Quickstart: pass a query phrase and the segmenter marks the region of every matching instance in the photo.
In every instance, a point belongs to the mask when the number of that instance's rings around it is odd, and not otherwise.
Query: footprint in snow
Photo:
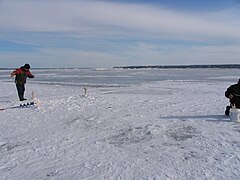
[[[195,128],[191,126],[183,126],[185,127],[180,127],[172,128],[166,131],[167,137],[168,135],[171,139],[172,138],[177,141],[182,141],[193,138],[193,137],[197,137],[198,133],[199,133],[196,128]]]
[[[150,130],[149,131],[147,126],[145,127],[134,127],[136,128],[128,127],[130,128],[120,130],[118,134],[110,137],[106,140],[110,143],[108,144],[112,144],[118,147],[125,145],[129,145],[141,142],[148,141],[151,139],[152,139],[152,134]]]

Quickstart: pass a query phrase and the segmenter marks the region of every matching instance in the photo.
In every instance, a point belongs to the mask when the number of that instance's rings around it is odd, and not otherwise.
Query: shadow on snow
[[[192,115],[185,115],[181,116],[182,115],[178,116],[160,116],[159,118],[163,119],[167,119],[172,120],[177,119],[182,121],[195,120],[203,120],[207,121],[224,122],[231,122],[229,116],[221,115],[194,115],[196,116]]]

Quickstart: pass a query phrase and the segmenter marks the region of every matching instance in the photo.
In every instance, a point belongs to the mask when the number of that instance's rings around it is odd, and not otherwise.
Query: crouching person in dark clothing
[[[25,64],[25,65],[15,70],[11,73],[11,77],[16,76],[15,79],[15,81],[18,93],[19,99],[21,101],[27,100],[24,97],[25,87],[26,79],[29,78],[34,78],[34,74],[33,76],[30,71],[29,72],[30,66],[29,64]]]
[[[227,106],[225,111],[225,115],[229,115],[230,111],[230,108],[235,107],[239,109],[240,109],[240,78],[238,82],[239,83],[230,86],[226,91],[225,94],[226,97],[230,99],[230,106]]]

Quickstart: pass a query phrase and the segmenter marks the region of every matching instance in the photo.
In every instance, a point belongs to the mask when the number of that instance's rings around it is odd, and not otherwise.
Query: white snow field
[[[38,103],[38,107],[8,109],[0,111],[0,180],[81,180],[85,179],[96,180],[108,179],[137,180],[153,180],[174,179],[178,180],[193,179],[240,180],[240,123],[230,121],[229,117],[224,115],[225,106],[228,105],[228,99],[224,98],[224,93],[228,86],[237,82],[240,75],[239,70],[210,69],[178,70],[108,70],[101,70],[98,75],[94,70],[76,70],[31,70],[36,77],[35,79],[28,79],[26,86],[26,97],[29,98],[34,90]],[[0,108],[11,107],[19,104],[13,78],[8,77],[10,72],[4,71],[1,76]],[[94,81],[85,83],[76,78],[86,73],[85,79]],[[59,77],[62,81],[50,79],[44,80],[45,77]],[[104,83],[98,82],[98,77],[105,78]],[[133,75],[138,78],[139,82],[132,81]],[[84,84],[87,88],[87,95],[84,97]],[[153,71],[155,76],[148,77]],[[78,76],[77,72],[84,72]],[[66,72],[60,76],[59,72]],[[152,82],[151,77],[156,77]],[[167,78],[161,79],[161,75]],[[122,82],[118,83],[120,77]]]

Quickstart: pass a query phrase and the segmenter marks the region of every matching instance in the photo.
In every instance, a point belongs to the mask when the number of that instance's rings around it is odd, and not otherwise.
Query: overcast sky
[[[225,64],[240,63],[240,0],[0,0],[0,67],[17,67],[26,63],[30,63],[32,67],[106,67],[136,65],[163,65],[196,64]]]

